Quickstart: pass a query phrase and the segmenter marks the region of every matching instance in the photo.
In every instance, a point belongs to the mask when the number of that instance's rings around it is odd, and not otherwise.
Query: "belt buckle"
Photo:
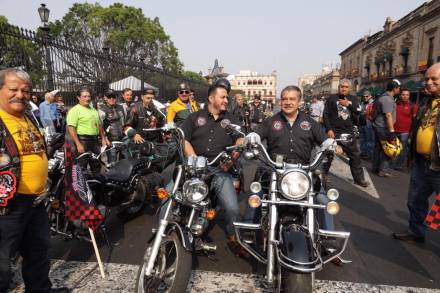
[[[4,206],[0,207],[0,216],[4,216],[9,214],[9,209],[6,207],[2,207]]]

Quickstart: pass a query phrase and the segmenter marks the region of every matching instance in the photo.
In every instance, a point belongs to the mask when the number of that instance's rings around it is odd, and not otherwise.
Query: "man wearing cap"
[[[194,112],[197,112],[199,109],[195,101],[190,99],[190,94],[191,90],[186,83],[182,83],[179,85],[178,98],[172,102],[168,108],[167,115],[166,119],[167,123],[174,123],[178,126],[182,124],[189,115]]]
[[[133,139],[136,144],[140,144],[147,140],[148,141],[159,141],[159,133],[155,132],[147,132],[142,130],[145,129],[161,127],[165,124],[165,115],[160,111],[156,107],[153,102],[156,92],[153,88],[148,88],[144,90],[141,96],[141,100],[134,104],[131,109],[124,128],[124,134]]]
[[[48,127],[52,127],[53,128],[58,132],[60,127],[60,124],[58,120],[58,115],[57,106],[55,102],[55,95],[60,91],[56,90],[51,92],[47,92],[45,95],[45,101],[44,101],[39,105],[40,115],[40,119],[41,123],[44,128]]]
[[[425,77],[425,90],[429,95],[422,100],[415,119],[412,126],[408,161],[409,161],[411,168],[410,182],[407,205],[409,212],[409,221],[407,230],[401,233],[393,233],[395,239],[414,244],[415,243],[424,243],[427,228],[425,221],[435,220],[432,216],[427,218],[429,207],[429,200],[432,195],[440,194],[440,63],[436,63],[427,70]],[[431,209],[435,214],[435,208]]]
[[[263,123],[264,117],[265,108],[263,104],[261,103],[261,99],[260,95],[256,94],[253,99],[253,102],[249,104],[250,112],[251,129],[254,130],[262,123]]]
[[[400,93],[400,82],[395,79],[387,84],[386,92],[374,103],[373,125],[375,136],[375,148],[373,154],[373,161],[372,172],[381,177],[391,177],[392,175],[389,170],[392,159],[384,153],[382,146],[382,141],[394,142],[396,139],[396,134],[394,128],[394,124],[396,120],[396,104],[394,97]]]
[[[369,91],[364,91],[362,98],[361,111],[359,118],[360,143],[361,157],[365,159],[371,159],[373,156],[374,142],[375,144],[374,137],[374,133],[371,119],[373,118],[371,116],[374,99]]]
[[[110,142],[115,141],[121,141],[124,135],[122,130],[126,120],[124,109],[122,105],[117,104],[117,96],[113,91],[109,90],[104,96],[104,102],[101,106],[98,111],[102,125],[107,137]],[[116,150],[112,150],[108,152],[108,164],[116,162],[117,158],[116,154]]]

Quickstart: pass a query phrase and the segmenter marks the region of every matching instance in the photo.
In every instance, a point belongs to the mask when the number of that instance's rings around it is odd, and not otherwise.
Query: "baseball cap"
[[[395,79],[394,79],[388,83],[386,89],[388,91],[390,91],[401,86],[401,84],[399,80]]]

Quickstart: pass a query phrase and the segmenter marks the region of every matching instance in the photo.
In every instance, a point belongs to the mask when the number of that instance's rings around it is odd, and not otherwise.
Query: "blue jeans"
[[[385,128],[379,127],[374,127],[375,142],[375,146],[373,156],[373,164],[372,169],[373,173],[377,173],[381,171],[384,172],[388,172],[390,167],[391,162],[391,158],[386,155],[383,150],[381,143],[382,140],[386,140],[386,134],[387,130]]]
[[[223,172],[219,172],[214,175],[210,185],[210,192],[212,196],[216,197],[219,202],[219,206],[225,210],[226,218],[226,224],[225,229],[228,236],[235,235],[235,229],[233,223],[239,220],[240,214],[238,200],[236,192],[233,183],[232,176],[228,173]],[[174,185],[173,179],[166,186],[167,191],[171,192]],[[163,207],[160,212],[162,218],[165,209]]]
[[[395,159],[394,166],[398,168],[402,168],[407,158],[408,150],[408,145],[409,133],[400,133],[397,135],[402,144],[403,148],[399,156]]]
[[[50,265],[49,259],[50,235],[48,217],[43,204],[36,207],[32,207],[34,197],[27,195],[16,195],[8,204],[9,214],[0,216],[0,292],[7,292],[9,287],[12,275],[11,268],[11,258],[18,253],[23,257],[22,268],[22,273],[25,285],[26,292],[51,292],[51,283],[48,276]]]
[[[440,193],[440,173],[429,169],[429,161],[422,156],[415,156],[415,164],[411,170],[410,183],[407,206],[410,212],[409,221],[409,229],[415,236],[424,237],[426,232],[426,227],[424,223],[426,217],[429,209],[429,198],[433,193],[437,194]]]
[[[368,121],[366,125],[360,127],[359,132],[360,130],[360,146],[361,154],[367,156],[371,158],[373,157],[373,154],[375,142],[374,131],[371,122]]]

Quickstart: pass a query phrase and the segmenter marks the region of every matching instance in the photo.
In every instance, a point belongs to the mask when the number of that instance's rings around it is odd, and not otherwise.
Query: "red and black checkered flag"
[[[428,227],[429,227],[432,229],[437,230],[440,226],[440,195],[439,193],[436,197],[435,201],[432,206],[431,209],[426,218],[425,221]]]
[[[93,196],[80,167],[75,161],[74,163],[73,155],[75,153],[75,145],[67,133],[66,132],[65,153],[65,177],[64,181],[65,193],[65,215],[71,220],[81,220],[90,228],[95,232],[104,219],[96,205]]]

